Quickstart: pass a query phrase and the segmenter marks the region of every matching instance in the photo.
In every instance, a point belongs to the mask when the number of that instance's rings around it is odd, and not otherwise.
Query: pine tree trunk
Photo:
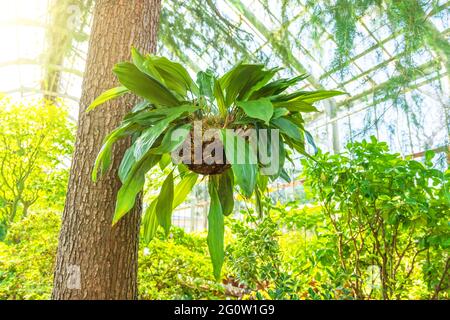
[[[58,299],[137,299],[137,260],[141,204],[139,202],[133,210],[113,227],[111,225],[116,195],[121,184],[117,177],[117,170],[122,156],[131,141],[119,141],[114,149],[111,170],[96,183],[91,182],[92,167],[105,135],[117,126],[122,118],[137,101],[136,97],[129,95],[101,106],[87,115],[84,109],[102,92],[118,84],[111,70],[115,63],[130,59],[130,48],[134,46],[145,52],[153,52],[156,48],[156,38],[159,21],[160,7],[160,0],[97,0],[94,10],[94,18],[81,97],[76,147],[72,163],[55,268],[54,285],[52,297]]]

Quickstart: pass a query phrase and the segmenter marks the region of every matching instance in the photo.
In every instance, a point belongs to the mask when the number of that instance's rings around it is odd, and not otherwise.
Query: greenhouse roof
[[[344,0],[324,1],[300,0],[221,0],[191,1],[175,0],[163,2],[159,40],[159,54],[166,55],[187,65],[192,73],[209,68],[220,74],[238,61],[263,62],[271,66],[283,66],[282,77],[306,72],[310,75],[299,87],[306,89],[337,89],[349,93],[320,106],[321,112],[310,116],[308,126],[322,148],[338,152],[347,141],[375,135],[388,142],[394,150],[407,154],[449,145],[449,45],[449,1]],[[0,33],[5,47],[0,54],[0,92],[20,97],[47,95],[61,97],[72,109],[72,116],[76,118],[82,78],[88,43],[93,1],[17,0],[8,4],[9,8],[0,13]],[[54,50],[56,42],[61,48]]]

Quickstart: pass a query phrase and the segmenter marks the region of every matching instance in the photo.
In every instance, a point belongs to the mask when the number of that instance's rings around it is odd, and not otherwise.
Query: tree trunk
[[[137,101],[136,97],[129,95],[101,106],[93,112],[86,114],[84,109],[102,92],[118,84],[111,70],[115,63],[130,59],[130,48],[134,46],[145,52],[153,52],[156,48],[156,39],[160,10],[160,0],[97,0],[94,10],[94,18],[81,97],[77,138],[71,169],[68,189],[59,241],[54,280],[53,299],[137,299],[137,263],[140,217],[141,206],[139,201],[133,210],[113,227],[111,225],[114,211],[116,195],[121,184],[117,176],[117,170],[122,156],[131,141],[123,140],[117,143],[114,149],[111,169],[96,184],[91,181],[92,167],[105,135],[117,126],[122,118]]]

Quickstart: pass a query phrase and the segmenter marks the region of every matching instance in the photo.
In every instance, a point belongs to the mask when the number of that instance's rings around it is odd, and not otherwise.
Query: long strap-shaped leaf
[[[181,180],[177,185],[175,188],[174,192],[173,209],[174,209],[184,201],[190,192],[197,181],[199,175],[193,172],[190,172],[185,174]]]
[[[167,114],[167,117],[162,119],[156,123],[151,127],[142,132],[142,133],[135,143],[136,145],[134,151],[134,157],[138,160],[142,158],[144,154],[145,154],[152,148],[154,143],[164,130],[166,130],[170,123],[178,118],[187,111],[191,110],[197,107],[187,106],[181,106],[179,107],[171,108],[173,111]]]
[[[236,178],[236,182],[240,187],[243,193],[246,197],[250,197],[256,185],[257,171],[258,169],[256,152],[245,139],[228,129],[223,129],[221,132],[221,139],[223,143],[227,160],[231,163],[233,172]]]
[[[276,119],[272,119],[271,123],[276,127],[285,135],[297,141],[302,141],[303,137],[301,132],[298,126],[296,126],[293,122],[288,119],[284,117],[281,117]]]
[[[92,173],[92,180],[96,183],[99,169],[101,175],[105,173],[109,167],[111,162],[112,152],[112,148],[114,143],[125,136],[129,135],[133,128],[133,123],[128,123],[122,125],[114,130],[104,139],[104,143],[97,156]]]
[[[98,106],[104,103],[109,100],[120,97],[121,96],[130,91],[129,89],[123,86],[119,86],[119,87],[112,88],[104,92],[100,95],[90,104],[86,110],[86,112],[88,112],[92,110]]]
[[[151,150],[152,153],[159,154],[169,153],[177,149],[181,145],[183,144],[186,138],[189,133],[192,126],[191,124],[180,124],[172,127],[167,130],[159,146]]]
[[[272,117],[274,110],[274,108],[269,98],[261,98],[257,100],[243,101],[238,101],[236,105],[244,110],[244,111],[249,117],[262,120],[267,124]]]
[[[210,254],[213,266],[213,270],[216,280],[220,280],[221,274],[221,270],[223,265],[224,257],[224,217],[217,190],[217,184],[214,177],[210,177],[208,188],[210,197],[210,206],[208,216],[208,232],[207,241]]]
[[[181,104],[181,103],[170,90],[157,80],[154,78],[140,71],[134,64],[126,62],[117,64],[113,69],[113,72],[117,75],[119,82],[139,96],[140,96],[155,104],[165,106],[176,106]]]
[[[227,112],[228,112],[227,108],[225,104],[225,100],[222,89],[220,83],[216,78],[214,81],[214,85],[213,89],[217,104],[220,115],[224,118],[227,116]]]
[[[223,173],[217,176],[217,182],[219,199],[222,207],[223,214],[227,216],[232,213],[234,206],[233,190],[234,184],[234,176],[232,170],[228,170]]]
[[[174,191],[173,172],[171,172],[166,178],[162,185],[156,206],[156,212],[158,221],[165,231],[166,235],[169,233],[171,225],[171,220],[173,208]]]
[[[272,82],[268,84],[257,90],[251,94],[250,99],[257,99],[261,97],[268,97],[280,94],[282,92],[288,88],[289,87],[306,78],[307,78],[307,74],[303,74],[294,78],[288,79],[280,79]]]
[[[144,234],[144,239],[145,243],[149,243],[152,240],[156,233],[158,225],[158,222],[156,212],[156,207],[157,199],[158,198],[154,199],[146,210],[144,216],[143,220]]]
[[[113,225],[117,222],[127,213],[133,208],[135,203],[135,199],[137,195],[142,189],[144,185],[145,181],[145,175],[153,166],[157,164],[160,158],[160,155],[154,155],[149,153],[139,161],[133,165],[125,181],[122,185],[117,195],[116,205],[115,212],[113,219]]]

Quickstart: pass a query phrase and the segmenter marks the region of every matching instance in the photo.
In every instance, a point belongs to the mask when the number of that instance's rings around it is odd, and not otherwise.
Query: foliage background
[[[389,152],[386,144],[373,140],[348,145],[346,155],[319,154],[315,160],[305,161],[306,192],[311,203],[305,204],[295,201],[282,204],[265,198],[267,210],[262,218],[249,207],[238,216],[226,218],[226,258],[222,281],[215,282],[204,233],[186,233],[181,229],[174,227],[167,238],[161,229],[148,246],[141,242],[139,253],[139,299],[448,299],[450,292],[448,279],[449,265],[449,216],[450,212],[449,173],[433,169],[432,154],[428,153],[425,163],[404,159]],[[49,299],[52,283],[52,270],[56,249],[60,217],[59,213],[49,210],[37,211],[12,224],[4,241],[0,242],[0,299]]]

